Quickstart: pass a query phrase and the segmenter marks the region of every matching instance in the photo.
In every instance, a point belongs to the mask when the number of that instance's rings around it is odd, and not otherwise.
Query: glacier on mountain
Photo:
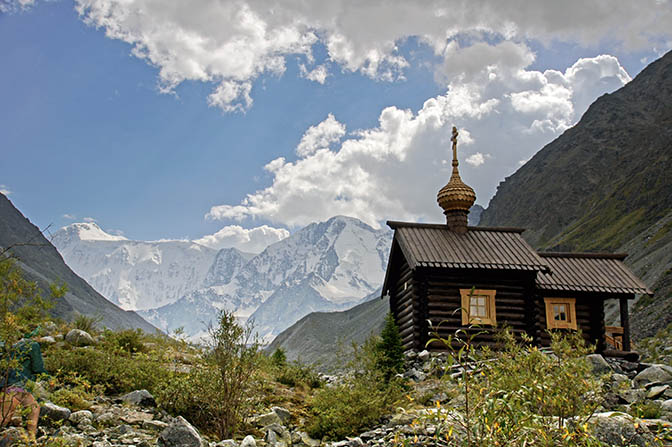
[[[377,230],[354,218],[336,216],[325,222],[314,223],[271,245],[256,256],[231,248],[216,251],[189,241],[171,241],[147,242],[107,239],[101,234],[98,239],[82,238],[83,234],[105,233],[99,228],[85,228],[86,224],[73,224],[58,231],[54,237],[54,243],[70,266],[102,294],[127,309],[138,309],[143,317],[166,332],[172,332],[181,327],[188,337],[197,338],[204,333],[222,308],[234,312],[241,322],[251,320],[261,340],[268,341],[310,312],[341,310],[351,307],[379,288],[383,282],[392,233],[386,229]]]

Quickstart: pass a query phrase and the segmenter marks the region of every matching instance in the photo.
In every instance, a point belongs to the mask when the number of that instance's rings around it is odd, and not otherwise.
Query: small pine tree
[[[392,313],[388,313],[385,320],[385,324],[381,333],[381,339],[376,348],[380,354],[378,362],[380,368],[383,373],[386,380],[388,380],[398,373],[402,373],[404,366],[404,355],[401,337]]]
[[[286,366],[286,355],[285,351],[281,348],[277,348],[274,352],[271,357],[272,364],[277,367],[281,368]]]

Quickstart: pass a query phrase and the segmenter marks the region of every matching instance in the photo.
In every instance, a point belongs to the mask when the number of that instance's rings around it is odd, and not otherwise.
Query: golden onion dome
[[[438,192],[437,199],[439,206],[443,209],[445,214],[451,211],[463,211],[468,212],[472,205],[475,203],[476,197],[474,190],[469,186],[464,183],[460,177],[458,169],[457,150],[457,140],[458,132],[455,126],[453,127],[451,141],[453,142],[452,149],[453,149],[452,174],[448,183]]]

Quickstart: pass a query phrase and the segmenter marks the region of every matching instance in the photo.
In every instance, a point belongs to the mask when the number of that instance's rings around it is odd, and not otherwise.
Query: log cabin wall
[[[391,277],[396,279],[389,287],[390,301],[390,309],[393,315],[399,330],[404,350],[416,349],[417,350],[422,349],[420,346],[420,329],[422,321],[422,315],[417,296],[418,285],[410,268],[403,256],[398,256],[396,261],[392,266]]]
[[[600,352],[604,351],[606,344],[605,333],[606,335],[604,307],[605,294],[561,292],[554,291],[552,292],[538,292],[535,301],[536,314],[535,329],[537,343],[542,346],[549,346],[551,341],[547,327],[544,297],[571,298],[575,298],[577,330],[580,330],[585,341],[589,344],[594,344],[596,348],[596,352]],[[553,330],[568,332],[572,330],[558,329]]]
[[[473,340],[480,345],[495,345],[495,332],[506,326],[510,327],[514,333],[519,335],[524,332],[532,335],[535,329],[534,286],[535,273],[506,270],[419,269],[418,276],[419,299],[422,312],[436,330],[435,334],[430,335],[428,326],[421,327],[420,344],[423,348],[430,336],[436,335],[445,339],[461,328],[473,333],[485,330],[487,332],[479,335]],[[467,328],[462,325],[460,289],[472,289],[496,289],[495,302],[497,328],[493,329],[490,325],[478,328]],[[443,350],[447,347],[440,343],[430,345],[430,350]]]

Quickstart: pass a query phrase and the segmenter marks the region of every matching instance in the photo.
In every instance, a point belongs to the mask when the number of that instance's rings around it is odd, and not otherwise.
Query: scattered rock
[[[425,361],[429,360],[430,356],[430,352],[426,350],[424,350],[419,353],[418,353],[417,357],[419,360],[424,362]]]
[[[413,421],[415,419],[415,415],[407,413],[399,413],[392,418],[387,425],[389,427],[394,427],[402,425],[410,425]]]
[[[598,354],[590,354],[586,356],[592,367],[593,374],[598,375],[602,375],[612,371],[611,366],[607,362],[602,355]]]
[[[105,412],[96,416],[95,420],[97,424],[104,426],[110,426],[117,425],[119,421],[118,416],[111,412]]]
[[[266,427],[270,425],[275,424],[282,425],[282,421],[280,417],[274,411],[270,411],[272,412],[256,416],[251,419],[252,424],[261,427]]]
[[[654,382],[663,382],[672,381],[672,367],[664,365],[653,365],[645,369],[635,376],[634,381],[635,386],[639,387],[643,387],[647,384]]]
[[[633,446],[644,447],[653,444],[654,438],[650,431],[642,424],[635,425],[637,421],[630,416],[623,413],[608,412],[595,414],[591,420],[591,428],[594,435],[601,441],[610,446],[617,447],[628,447]]]
[[[25,432],[21,429],[16,427],[11,427],[7,429],[0,432],[0,447],[7,447],[12,446],[19,443],[25,436]]]
[[[240,447],[256,447],[257,445],[255,440],[251,435],[247,435],[242,441],[240,445]]]
[[[416,382],[420,382],[424,381],[427,377],[425,373],[414,368],[410,368],[404,375],[404,377],[409,378],[415,381]]]
[[[76,329],[72,329],[67,333],[65,337],[65,341],[75,346],[81,347],[86,346],[90,346],[95,344],[93,337],[88,333],[82,330]]]
[[[631,388],[631,382],[629,378],[625,374],[614,373],[611,377],[611,385],[612,389]]]
[[[672,412],[672,399],[669,399],[662,402],[661,407],[662,410],[668,412]]]
[[[658,385],[656,386],[652,386],[648,391],[646,397],[649,399],[655,399],[663,395],[665,391],[666,391],[671,387],[668,385]]]
[[[140,425],[147,421],[152,420],[154,416],[150,413],[135,411],[130,410],[121,415],[120,419],[125,422],[131,425]]]
[[[158,431],[165,429],[170,424],[166,424],[168,423],[157,420],[146,420],[142,422],[142,428],[147,430]]]
[[[81,410],[70,414],[68,420],[75,425],[86,424],[90,425],[93,419],[93,415],[91,411],[87,410]]]
[[[50,345],[56,343],[56,341],[54,337],[50,336],[42,336],[44,337],[39,337],[35,338],[35,341],[41,345]]]
[[[40,424],[45,422],[48,424],[68,420],[72,412],[68,409],[57,405],[50,402],[45,402],[41,405],[40,416]]]
[[[273,412],[280,418],[281,422],[282,425],[286,425],[289,421],[291,414],[287,409],[280,407],[276,406],[271,408],[272,412]]]
[[[648,428],[652,432],[656,433],[664,430],[666,431],[672,428],[672,424],[668,421],[661,419],[643,419],[642,424]]]
[[[294,444],[307,446],[308,447],[319,447],[321,443],[320,442],[319,440],[316,440],[310,437],[306,432],[301,431],[297,433],[299,438],[298,442],[295,442]],[[299,442],[301,443],[303,444],[299,444]]]
[[[223,440],[217,443],[213,444],[211,444],[211,446],[218,447],[238,447],[238,445],[234,440],[228,439],[227,440]]]
[[[618,396],[624,401],[629,404],[641,402],[646,399],[646,391],[639,389],[629,389],[618,392]]]
[[[197,430],[182,417],[178,416],[173,423],[164,429],[159,436],[157,443],[157,447],[202,447],[204,443]]]
[[[136,405],[146,407],[156,407],[156,403],[155,399],[152,394],[147,391],[143,389],[144,390],[139,390],[133,391],[119,398],[123,401]]]

